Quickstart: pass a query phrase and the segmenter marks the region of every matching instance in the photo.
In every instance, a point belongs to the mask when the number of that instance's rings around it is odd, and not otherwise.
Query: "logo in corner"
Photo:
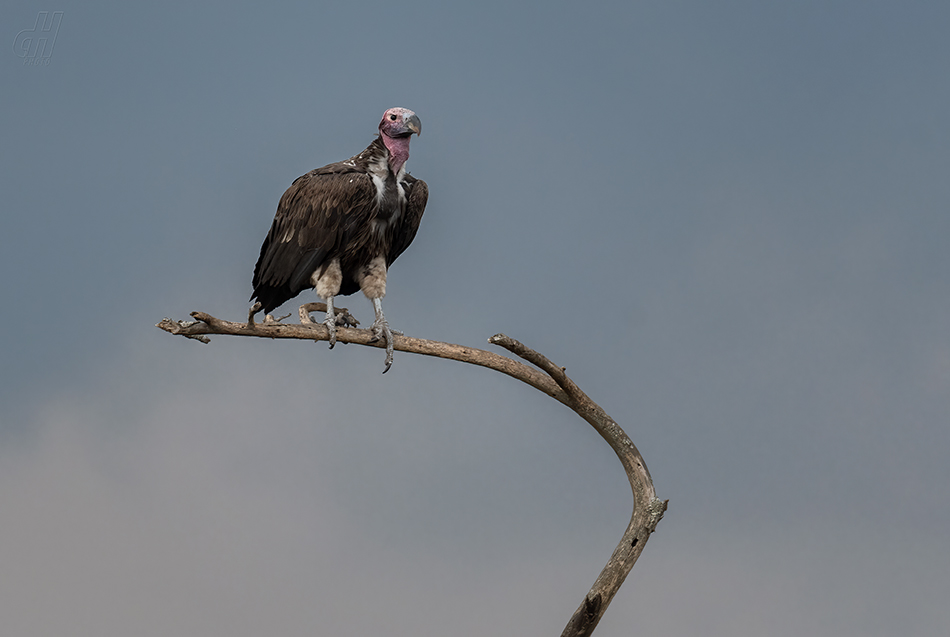
[[[64,12],[60,11],[51,12],[42,11],[38,13],[34,28],[21,30],[15,38],[13,46],[16,55],[24,59],[24,65],[31,66],[48,65]]]

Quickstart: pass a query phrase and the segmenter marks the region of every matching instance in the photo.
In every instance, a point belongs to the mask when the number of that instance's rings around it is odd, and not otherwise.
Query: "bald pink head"
[[[388,109],[384,114],[379,126],[379,132],[385,145],[390,152],[389,163],[393,173],[398,173],[409,157],[409,143],[412,133],[421,134],[421,122],[417,115],[409,109],[396,107]]]

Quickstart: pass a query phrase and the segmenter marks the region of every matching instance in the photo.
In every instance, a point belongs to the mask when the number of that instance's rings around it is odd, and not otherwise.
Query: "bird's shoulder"
[[[406,199],[406,207],[395,228],[387,258],[387,265],[389,265],[405,251],[414,239],[419,227],[426,207],[428,196],[428,190],[426,182],[406,174],[403,180]]]
[[[413,176],[407,172],[402,179],[405,188],[411,189],[413,191],[418,193],[418,195],[425,195],[427,198],[428,192],[428,188],[426,182]]]

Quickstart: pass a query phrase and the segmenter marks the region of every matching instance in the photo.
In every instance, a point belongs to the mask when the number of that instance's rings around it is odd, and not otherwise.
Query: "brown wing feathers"
[[[261,301],[266,313],[313,285],[309,279],[313,272],[344,243],[347,227],[374,196],[371,180],[365,175],[357,172],[341,173],[322,173],[313,171],[297,179],[281,198],[272,226],[262,246],[259,260],[253,278],[254,294],[252,298]]]

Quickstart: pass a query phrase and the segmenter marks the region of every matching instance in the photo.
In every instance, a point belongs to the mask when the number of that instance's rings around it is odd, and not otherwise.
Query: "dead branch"
[[[642,552],[647,541],[667,508],[667,501],[660,501],[656,496],[651,476],[638,449],[618,424],[595,403],[566,375],[564,370],[539,353],[502,334],[489,338],[490,343],[500,346],[535,366],[531,367],[516,360],[487,351],[454,344],[395,335],[394,350],[449,359],[490,368],[517,379],[552,397],[570,408],[595,429],[615,451],[625,470],[633,493],[634,510],[626,531],[607,563],[562,633],[562,637],[585,637],[591,634]],[[329,340],[328,329],[321,323],[284,324],[272,319],[256,324],[251,313],[246,323],[224,321],[202,312],[192,312],[195,321],[182,322],[165,318],[156,326],[165,331],[207,343],[211,334],[320,341]],[[340,342],[384,348],[386,344],[373,340],[372,331],[345,327],[336,327],[336,339]],[[301,318],[306,310],[301,307]]]

